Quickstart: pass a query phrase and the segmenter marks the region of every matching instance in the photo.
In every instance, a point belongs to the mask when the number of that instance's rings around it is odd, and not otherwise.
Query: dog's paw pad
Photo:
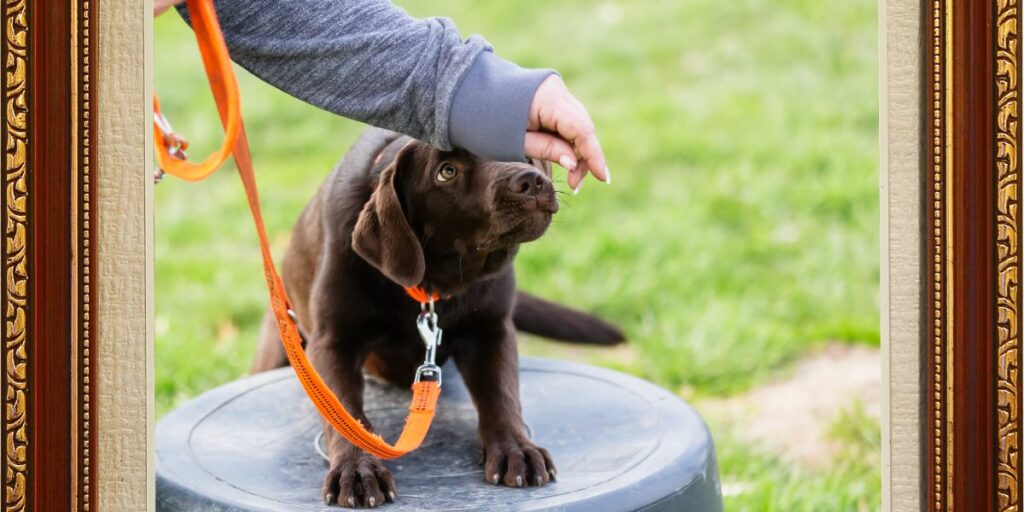
[[[394,479],[390,473],[376,457],[361,453],[350,457],[343,457],[333,465],[325,477],[323,495],[325,503],[351,508],[374,508],[396,499],[396,489]]]
[[[487,482],[495,485],[502,484],[512,487],[542,486],[554,479],[555,471],[551,457],[547,450],[538,446],[527,440],[507,440],[487,443],[484,453],[484,475]]]

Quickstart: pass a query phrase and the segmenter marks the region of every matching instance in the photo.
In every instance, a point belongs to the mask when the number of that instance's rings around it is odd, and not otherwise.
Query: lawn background
[[[630,347],[613,350],[573,350],[533,339],[524,343],[524,352],[577,358],[643,376],[696,402],[736,394],[785,373],[797,358],[830,341],[878,345],[877,4],[872,0],[653,0],[638,2],[436,0],[398,2],[416,16],[442,15],[453,18],[464,35],[483,33],[500,55],[526,66],[556,68],[594,117],[616,180],[610,187],[589,179],[579,196],[563,196],[564,205],[547,237],[524,248],[516,262],[521,288],[601,314],[625,327]],[[167,178],[157,189],[157,402],[159,415],[200,392],[243,375],[248,369],[266,299],[256,241],[236,175],[227,169],[197,185]],[[738,441],[737,426],[709,419],[716,437],[728,510],[877,510],[880,498],[878,421],[855,411],[836,419],[835,438],[845,449],[835,463],[823,468],[785,464],[765,449]],[[240,77],[244,110],[273,246],[280,255],[299,211],[363,127],[284,95],[243,72]],[[190,138],[194,156],[206,155],[221,139],[191,34],[175,13],[156,20],[156,89],[176,128]]]

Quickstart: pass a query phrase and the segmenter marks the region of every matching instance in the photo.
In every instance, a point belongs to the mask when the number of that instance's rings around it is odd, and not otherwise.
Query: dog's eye
[[[450,180],[456,176],[458,172],[456,168],[450,164],[444,164],[439,170],[436,176],[436,179],[441,182],[445,182]]]

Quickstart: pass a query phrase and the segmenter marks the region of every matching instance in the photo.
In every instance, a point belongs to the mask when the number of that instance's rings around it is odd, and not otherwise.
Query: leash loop
[[[174,134],[167,119],[161,113],[159,100],[154,96],[154,144],[157,150],[157,157],[161,170],[185,180],[198,181],[207,177],[217,170],[235,151],[237,143],[243,131],[237,80],[233,71],[226,44],[217,19],[212,0],[188,0],[187,4],[202,59],[224,130],[225,135],[221,147],[202,162],[195,164],[184,159],[184,139]]]

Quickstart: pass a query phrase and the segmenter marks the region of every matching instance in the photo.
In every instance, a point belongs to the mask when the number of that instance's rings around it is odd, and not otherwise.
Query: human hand
[[[158,16],[173,6],[178,5],[184,2],[184,0],[153,0],[154,16]]]
[[[610,184],[611,177],[591,119],[585,108],[568,90],[559,76],[551,75],[541,83],[536,92],[531,105],[525,141],[525,153],[528,157],[541,159],[557,163],[568,170],[567,184],[577,193],[588,171],[597,178]]]

